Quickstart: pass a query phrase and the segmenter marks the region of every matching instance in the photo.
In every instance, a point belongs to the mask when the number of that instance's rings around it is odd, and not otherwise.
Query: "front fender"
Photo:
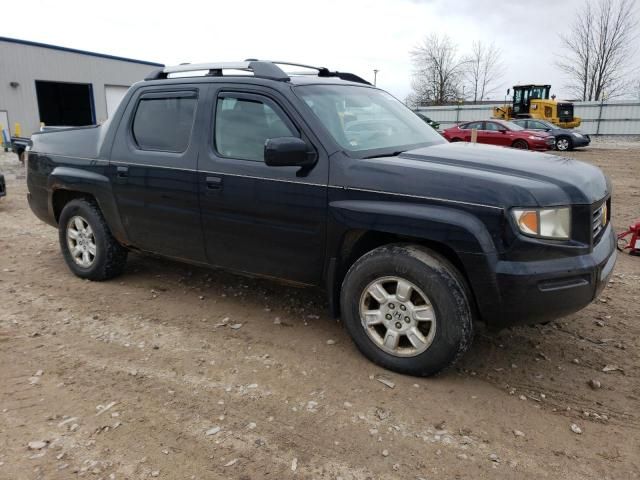
[[[484,223],[475,215],[460,209],[442,206],[397,202],[361,200],[332,201],[328,207],[333,220],[346,230],[357,229],[381,232],[423,239],[444,244],[458,253],[489,254],[496,252],[496,247],[493,239]]]
[[[463,267],[465,275],[474,294],[481,317],[486,319],[493,318],[495,308],[493,304],[499,296],[493,267],[497,261],[500,249],[495,246],[503,226],[504,216],[501,210],[493,209],[489,210],[479,207],[473,213],[462,208],[404,202],[375,201],[367,200],[343,200],[331,202],[329,206],[330,220],[330,228],[334,229],[337,244],[328,246],[332,258],[327,269],[327,280],[329,288],[329,298],[334,316],[338,314],[339,283],[343,270],[336,261],[350,232],[355,230],[381,232],[441,244],[454,251]],[[497,233],[492,236],[490,230]]]
[[[48,177],[47,186],[49,192],[48,207],[51,218],[55,218],[53,200],[55,192],[61,190],[88,194],[94,197],[113,235],[119,242],[127,245],[128,241],[125,230],[120,219],[120,215],[116,203],[111,183],[108,177],[100,173],[82,169],[64,166],[59,166],[54,168]]]

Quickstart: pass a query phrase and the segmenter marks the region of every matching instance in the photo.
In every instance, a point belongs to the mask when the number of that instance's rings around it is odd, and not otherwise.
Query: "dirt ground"
[[[27,207],[25,180],[14,155],[0,154],[0,167],[8,176],[9,196],[0,202],[0,479],[69,479],[77,476],[94,479],[433,479],[523,478],[574,479],[640,479],[640,259],[620,254],[613,278],[600,300],[577,314],[543,326],[519,327],[493,334],[479,327],[471,350],[457,367],[434,379],[417,379],[387,372],[366,361],[355,348],[341,325],[328,316],[323,294],[132,254],[125,275],[111,282],[94,283],[78,279],[68,271],[59,252],[56,230],[38,221]],[[569,155],[601,166],[614,183],[613,224],[618,231],[640,216],[640,142],[603,142]],[[379,381],[380,377],[392,381],[393,389]]]

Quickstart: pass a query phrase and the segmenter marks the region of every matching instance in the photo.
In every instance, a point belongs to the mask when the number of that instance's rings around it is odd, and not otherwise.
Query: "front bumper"
[[[532,150],[540,151],[544,151],[551,150],[555,148],[555,137],[549,137],[544,140],[539,140],[531,141],[530,145]]]
[[[576,148],[585,147],[589,145],[590,143],[590,137],[585,135],[584,134],[581,138],[577,138],[572,136],[573,147]]]
[[[527,324],[545,322],[580,310],[593,301],[605,287],[614,267],[616,259],[616,236],[610,224],[598,243],[590,254],[551,260],[524,262],[498,261],[495,267],[495,280],[500,299],[500,305],[487,320],[491,327],[500,328],[516,324]]]

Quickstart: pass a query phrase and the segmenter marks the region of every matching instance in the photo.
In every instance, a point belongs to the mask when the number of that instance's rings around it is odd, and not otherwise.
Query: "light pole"
[[[376,86],[377,78],[377,73],[380,71],[377,69],[375,69],[373,70],[374,74],[374,86]]]

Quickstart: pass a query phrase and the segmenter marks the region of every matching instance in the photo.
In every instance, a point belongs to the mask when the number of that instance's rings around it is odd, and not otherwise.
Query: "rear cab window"
[[[137,148],[143,150],[181,153],[187,150],[190,140],[193,127],[198,94],[194,91],[181,91],[179,92],[156,92],[142,94],[138,101],[131,127],[132,136]]]

